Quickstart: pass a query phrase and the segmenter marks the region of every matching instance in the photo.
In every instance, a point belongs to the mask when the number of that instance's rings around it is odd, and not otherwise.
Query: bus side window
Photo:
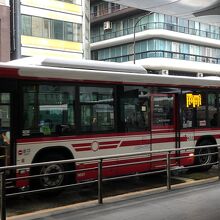
[[[109,87],[82,87],[84,86],[80,87],[80,100],[81,122],[81,131],[84,132],[94,132],[112,131],[115,129],[115,125],[114,120],[115,120],[114,109],[114,104],[113,88]]]
[[[218,124],[218,115],[219,114],[215,113],[214,112],[213,117],[210,121],[210,125],[213,127],[216,127]]]
[[[32,85],[24,86],[23,91],[24,104],[23,109],[23,131],[28,131],[28,134],[25,136],[49,136],[55,134],[63,135],[72,133],[74,133],[75,119],[74,115],[75,111],[75,86],[67,85],[49,85],[43,84],[41,85]],[[63,125],[61,132],[56,132],[57,128],[55,127],[58,125]],[[73,129],[64,129],[68,125]],[[68,130],[68,132],[64,132],[64,130]]]
[[[218,113],[218,109],[217,94],[213,93],[209,93],[208,96],[208,115],[209,125],[210,127],[214,127],[218,126],[219,118]]]
[[[64,125],[58,124],[57,126],[56,124],[55,131],[56,135],[68,135],[72,134],[75,130],[75,127],[71,125]]]
[[[131,131],[144,131],[148,129],[149,127],[149,122],[148,118],[149,114],[148,110],[149,108],[149,100],[148,91],[146,88],[139,86],[125,86],[123,92],[121,92],[119,100],[120,102],[120,115],[122,122],[124,125],[124,131],[128,132]]]
[[[0,145],[6,146],[10,145],[10,132],[8,131],[5,132],[4,130],[2,133],[1,131],[0,140]]]

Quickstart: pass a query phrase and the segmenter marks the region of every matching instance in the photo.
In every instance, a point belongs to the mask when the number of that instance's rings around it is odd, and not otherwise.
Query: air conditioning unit
[[[199,72],[197,73],[197,77],[203,77],[203,73]]]
[[[108,21],[105,21],[103,26],[104,30],[108,30],[112,29],[112,22]]]
[[[169,70],[162,70],[159,72],[163,75],[169,75]]]

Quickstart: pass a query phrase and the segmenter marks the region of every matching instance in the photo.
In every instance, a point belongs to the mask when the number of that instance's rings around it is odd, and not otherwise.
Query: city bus
[[[76,61],[51,58],[24,58],[19,60],[0,64],[0,98],[1,166],[30,164],[42,162],[94,157],[99,156],[151,151],[156,150],[173,149],[215,144],[220,143],[220,81],[218,77],[199,77],[153,74],[140,65],[112,63],[95,61]],[[46,174],[65,171],[71,169],[80,170],[73,175],[52,177],[41,177],[37,183],[43,188],[58,186],[70,181],[80,182],[96,178],[98,172],[84,170],[88,168],[97,167],[95,163],[87,164],[83,162],[69,165],[53,164],[30,169],[18,169],[14,175],[18,177],[41,174]],[[158,154],[154,156],[150,155],[106,161],[107,165],[115,165],[125,163],[146,162],[116,168],[107,169],[102,175],[108,177],[161,169],[165,167],[165,162],[147,162],[152,159],[163,158],[164,154]],[[210,149],[203,149],[173,152],[174,166],[186,166],[207,164],[216,160],[213,154],[205,156],[194,157],[195,154],[210,153]],[[16,182],[16,187],[24,187],[30,184],[24,179]],[[199,169],[209,169],[210,165]]]

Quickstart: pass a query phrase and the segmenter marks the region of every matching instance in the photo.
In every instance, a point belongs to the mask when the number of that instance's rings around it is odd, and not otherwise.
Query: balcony
[[[111,3],[103,2],[103,3],[96,5],[92,5],[91,8],[90,20],[92,25],[105,21],[109,19],[111,20],[123,18],[126,15],[133,14],[137,12],[141,12],[143,10],[132,8],[125,6]]]
[[[186,60],[198,62],[202,62],[216,64],[220,64],[220,58],[205,56],[191,54],[175,52],[160,50],[152,50],[150,51],[143,52],[139,53],[136,53],[136,60],[144,59],[149,58],[169,58],[182,60]],[[133,61],[134,55],[132,54],[127,54],[129,55],[117,56],[106,59],[101,59],[102,61],[119,62],[124,62]]]
[[[168,23],[160,22],[150,22],[152,23],[143,24],[136,27],[136,33],[139,32],[146,30],[157,29],[161,29],[168,30],[176,32],[188,34],[198,36],[203,37],[220,40],[220,35],[219,33],[211,32],[203,30],[190,28],[182,26],[172,24]],[[128,28],[116,31],[105,31],[105,33],[101,35],[91,36],[91,41],[92,43],[110,39],[122,36],[128,35],[133,33],[133,27],[129,27],[131,28]]]

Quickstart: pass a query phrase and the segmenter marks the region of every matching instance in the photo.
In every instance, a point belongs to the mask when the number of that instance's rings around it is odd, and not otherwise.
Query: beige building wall
[[[72,3],[68,3],[64,1],[52,0],[43,0],[39,1],[33,0],[20,0],[21,26],[21,56],[42,56],[59,57],[73,59],[78,59],[87,58],[88,54],[86,52],[90,51],[89,47],[90,45],[86,43],[85,38],[88,35],[83,34],[84,26],[85,26],[84,21],[84,3],[90,0],[76,0]],[[73,40],[67,39],[58,39],[52,36],[54,30],[50,30],[55,26],[55,23],[64,22],[65,25],[73,23]],[[25,32],[24,30],[28,25],[28,19],[31,19],[30,25],[32,25],[32,29],[31,33]],[[45,28],[49,29],[46,37],[44,33],[39,34],[38,30],[42,28],[43,28],[45,32]],[[68,29],[66,30],[64,25],[64,33],[68,32]],[[24,25],[24,15],[26,20]],[[45,27],[48,23],[50,27]],[[75,38],[76,34],[79,37]],[[85,48],[85,43],[87,46]],[[77,39],[81,38],[81,40]]]
[[[0,61],[9,61],[10,59],[10,13],[9,2],[7,1],[0,0]]]

